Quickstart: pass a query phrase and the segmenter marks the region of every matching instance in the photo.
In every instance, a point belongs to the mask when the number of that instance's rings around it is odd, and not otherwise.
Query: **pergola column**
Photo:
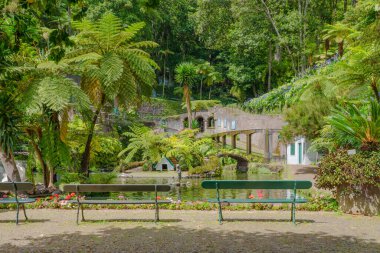
[[[226,135],[223,135],[222,138],[222,144],[224,148],[226,145]]]
[[[232,134],[231,137],[231,145],[234,150],[236,147],[236,140],[237,134]]]
[[[252,148],[251,144],[252,138],[252,134],[246,134],[246,152],[247,154],[251,154],[252,152]]]
[[[269,163],[270,161],[270,145],[269,130],[267,129],[265,129],[264,147],[264,162]]]

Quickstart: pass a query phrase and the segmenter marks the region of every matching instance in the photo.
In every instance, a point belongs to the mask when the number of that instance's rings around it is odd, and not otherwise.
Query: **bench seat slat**
[[[114,204],[155,204],[155,200],[81,200],[79,203],[82,204],[103,204],[107,205]],[[166,204],[173,203],[169,200],[158,200],[157,203],[160,204]],[[74,204],[78,203],[76,200],[69,200],[68,203],[72,203]]]
[[[5,199],[0,199],[0,204],[8,204],[17,203],[15,199],[13,198],[7,198]],[[37,200],[32,198],[27,198],[25,199],[18,199],[18,202],[22,204],[27,203],[33,203]]]
[[[302,198],[300,199],[296,199],[294,202],[293,199],[220,199],[220,202],[225,203],[306,203],[307,201],[308,200]],[[214,203],[218,203],[218,200],[216,199],[208,199],[209,202]]]
[[[73,184],[68,184],[63,186],[63,188],[65,192],[117,192],[126,192],[130,191],[135,192],[153,192],[157,189],[157,192],[167,192],[171,190],[171,189],[170,185],[165,185],[143,184],[81,184],[77,185]]]
[[[32,190],[34,186],[32,183],[28,182],[4,182],[0,183],[0,191],[9,191],[14,192],[14,184],[16,184],[17,190],[20,191],[27,191]]]
[[[216,185],[220,189],[295,189],[293,188],[300,189],[308,189],[312,187],[312,182],[303,180],[206,180],[201,183],[203,188],[208,189],[217,189]]]

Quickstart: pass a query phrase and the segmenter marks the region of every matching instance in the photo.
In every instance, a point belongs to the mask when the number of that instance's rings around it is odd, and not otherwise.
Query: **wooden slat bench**
[[[308,181],[292,180],[259,180],[255,181],[235,180],[207,180],[202,182],[202,187],[206,189],[216,189],[216,199],[209,199],[208,201],[212,203],[218,203],[219,210],[218,215],[219,223],[221,224],[223,220],[222,211],[222,203],[288,203],[292,205],[291,214],[291,220],[295,225],[295,204],[301,203],[305,203],[308,201],[306,199],[297,197],[297,189],[308,189],[312,187],[312,182]],[[290,198],[261,199],[257,198],[251,199],[222,199],[220,196],[220,189],[272,189],[279,190],[277,189],[292,190],[294,195]]]
[[[15,194],[14,198],[2,198],[3,195],[0,196],[0,204],[17,204],[16,223],[17,225],[19,222],[19,212],[20,206],[22,207],[24,214],[26,220],[28,220],[25,209],[25,204],[30,203],[37,201],[33,198],[20,198],[19,196],[19,192],[23,192],[27,191],[32,190],[34,186],[33,185],[32,183],[22,182],[2,182],[4,183],[0,183],[0,191],[9,191],[14,193]]]
[[[68,203],[73,203],[78,205],[77,214],[77,224],[79,224],[79,212],[81,208],[82,220],[84,222],[83,205],[110,205],[115,204],[119,205],[140,204],[155,204],[155,222],[159,221],[159,204],[168,204],[172,202],[169,200],[157,200],[158,192],[169,192],[171,188],[170,185],[164,185],[142,184],[77,184],[73,185],[64,185],[63,190],[66,192],[76,192],[76,200],[69,200]],[[83,199],[80,197],[80,193],[93,193],[96,192],[100,192],[104,193],[115,192],[155,192],[155,200],[110,200],[88,199]]]

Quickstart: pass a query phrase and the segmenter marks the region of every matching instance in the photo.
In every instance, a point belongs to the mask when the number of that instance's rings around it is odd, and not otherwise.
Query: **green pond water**
[[[118,177],[111,183],[124,184],[169,184],[172,186],[170,192],[164,193],[159,193],[160,199],[171,199],[175,201],[179,200],[184,201],[203,201],[209,198],[216,198],[216,191],[214,190],[203,189],[200,183],[204,180],[209,180],[209,178],[182,178],[181,182],[181,186],[178,186],[178,177],[165,177],[165,173],[162,173],[162,177]],[[280,174],[274,173],[270,173],[269,170],[250,170],[246,173],[236,173],[236,170],[230,169],[224,169],[221,176],[211,179],[232,180],[279,180],[284,178]],[[257,198],[261,196],[264,198],[276,198],[289,196],[290,192],[283,190],[244,190],[233,189],[229,190],[221,190],[220,193],[222,198],[249,198],[250,194]],[[135,199],[154,199],[154,193],[128,192],[126,193],[115,193],[111,194],[111,198],[117,198],[122,195],[126,198]],[[107,196],[102,196],[96,195],[99,197],[105,197]]]
[[[216,198],[216,190],[206,190],[201,187],[201,182],[204,180],[208,180],[208,178],[182,178],[181,183],[181,187],[177,186],[178,181],[177,177],[168,178],[162,177],[143,177],[133,178],[117,178],[114,183],[137,184],[168,184],[172,185],[171,191],[167,193],[161,193],[159,194],[161,198],[169,198],[175,201],[177,200],[186,201],[203,201],[209,198]],[[257,173],[257,171],[250,170],[246,173],[236,173],[236,170],[230,170],[223,170],[223,173],[221,177],[213,178],[211,179],[232,180],[277,180],[282,179],[281,174],[265,173]],[[263,195],[263,197],[280,197],[286,195],[286,191],[276,190],[239,190],[234,189],[230,190],[221,190],[221,198],[247,198],[252,194],[255,198],[259,195]],[[124,194],[127,198],[148,199],[153,197],[153,195],[148,193],[129,193]]]

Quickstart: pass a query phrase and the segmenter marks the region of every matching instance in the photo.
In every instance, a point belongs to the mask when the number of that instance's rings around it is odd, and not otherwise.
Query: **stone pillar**
[[[231,134],[231,145],[234,150],[236,147],[236,140],[237,134],[233,134],[232,136]]]
[[[252,152],[251,139],[252,141],[252,134],[246,134],[246,152],[247,154],[251,154]]]
[[[216,142],[219,143],[220,143],[220,136],[218,134],[215,138]]]
[[[226,137],[228,136],[224,135],[222,137],[222,144],[224,148],[226,145]]]
[[[269,163],[270,161],[270,155],[269,148],[270,150],[269,139],[269,130],[267,129],[265,129],[264,147],[264,161],[265,163]]]

